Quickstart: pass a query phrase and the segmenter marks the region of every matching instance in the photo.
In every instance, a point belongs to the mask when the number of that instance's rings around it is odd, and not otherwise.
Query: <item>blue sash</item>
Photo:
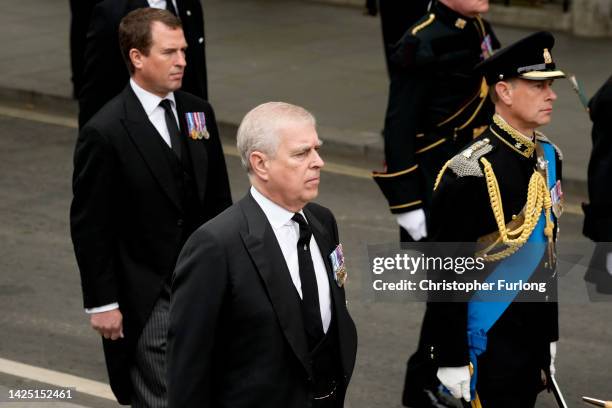
[[[470,360],[473,366],[473,371],[470,387],[472,399],[476,399],[477,357],[485,351],[487,346],[487,333],[518,295],[519,290],[498,292],[492,291],[477,291],[468,305],[467,331]],[[528,239],[526,244],[511,256],[501,261],[492,273],[487,277],[486,282],[496,284],[498,280],[504,280],[509,283],[527,282],[535,271],[545,253],[547,246],[547,238],[543,232],[546,224],[545,213],[543,210],[536,227]],[[556,157],[554,148],[550,143],[541,142],[540,144],[544,152],[544,156],[548,163],[548,178],[547,183],[550,190],[556,183]],[[496,301],[485,302],[488,299],[495,299]]]

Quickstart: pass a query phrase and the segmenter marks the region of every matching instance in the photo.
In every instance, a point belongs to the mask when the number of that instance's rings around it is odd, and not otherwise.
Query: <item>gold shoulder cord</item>
[[[431,13],[430,15],[429,13],[428,19],[422,23],[414,27],[411,32],[412,35],[416,34],[419,31],[432,23],[435,19],[435,14]]]
[[[452,159],[450,159],[445,163],[439,172],[436,178],[433,190],[435,191],[437,188],[445,171],[451,163]]]
[[[536,226],[543,208],[545,210],[546,226],[544,232],[548,239],[549,245],[552,245],[554,223],[551,218],[551,210],[552,204],[545,178],[537,169],[531,176],[528,186],[527,201],[524,208],[524,222],[513,230],[508,230],[505,223],[501,196],[498,183],[492,167],[489,161],[484,157],[480,159],[483,166],[492,211],[499,230],[499,236],[495,242],[476,254],[488,262],[498,261],[513,254],[525,244]],[[508,247],[495,253],[489,253],[501,242]]]

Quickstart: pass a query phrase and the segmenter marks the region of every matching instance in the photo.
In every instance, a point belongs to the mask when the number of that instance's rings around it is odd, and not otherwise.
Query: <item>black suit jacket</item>
[[[169,407],[253,407],[280,408],[305,407],[311,399],[310,383],[313,373],[304,330],[299,299],[274,233],[263,212],[249,193],[245,198],[199,229],[191,236],[181,253],[174,276],[167,358]],[[338,329],[343,379],[339,387],[339,398],[343,399],[354,367],[357,341],[355,326],[347,311],[344,290],[335,284],[328,256],[338,244],[338,234],[334,217],[328,209],[315,204],[310,204],[303,208],[327,267],[334,311]]]
[[[128,374],[132,350],[165,282],[169,280],[186,234],[185,214],[161,137],[149,120],[131,87],[127,85],[123,92],[108,103],[81,131],[75,149],[73,187],[74,196],[70,216],[72,238],[81,275],[85,308],[90,308],[118,302],[124,317],[124,329],[125,339],[106,343],[105,348],[111,385],[119,401],[128,401],[130,386]],[[188,151],[191,156],[199,200],[198,219],[202,224],[232,204],[225,163],[212,108],[208,103],[187,93],[177,91],[175,97],[183,137],[187,138]],[[205,112],[210,139],[194,140],[187,136],[184,112]]]
[[[129,80],[129,73],[120,51],[118,40],[118,29],[121,19],[131,11],[149,6],[147,0],[103,0],[93,9],[85,46],[84,68],[80,83],[80,90],[78,95],[79,107],[79,126],[81,127],[107,102],[120,92]],[[207,100],[207,83],[204,38],[204,24],[202,7],[199,0],[177,0],[178,10],[188,47],[186,53],[187,66],[184,75],[181,89]]]

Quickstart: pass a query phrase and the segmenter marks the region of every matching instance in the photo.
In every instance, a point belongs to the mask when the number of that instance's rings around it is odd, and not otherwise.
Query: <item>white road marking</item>
[[[14,361],[0,358],[0,372],[6,374],[24,378],[62,388],[75,388],[77,392],[87,394],[95,397],[107,399],[115,401],[115,398],[108,384],[57,371],[29,365]]]

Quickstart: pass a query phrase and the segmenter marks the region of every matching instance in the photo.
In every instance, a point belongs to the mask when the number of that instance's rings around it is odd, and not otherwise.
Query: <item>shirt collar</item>
[[[163,98],[162,98],[146,90],[141,87],[130,77],[130,85],[132,89],[141,103],[144,109],[147,116],[150,116],[154,110],[154,109],[158,107],[160,102],[164,99],[170,100],[173,107],[177,106],[176,105],[173,91],[169,93]]]
[[[250,191],[251,194],[254,199],[261,208],[266,216],[266,217],[274,230],[286,225],[292,226],[292,218],[295,214],[280,206],[266,197],[253,186],[251,186]],[[298,212],[304,216],[302,209]]]
[[[165,8],[165,5],[166,1],[164,0],[148,0],[147,2],[151,8]],[[163,1],[164,5],[162,7],[162,3]]]

